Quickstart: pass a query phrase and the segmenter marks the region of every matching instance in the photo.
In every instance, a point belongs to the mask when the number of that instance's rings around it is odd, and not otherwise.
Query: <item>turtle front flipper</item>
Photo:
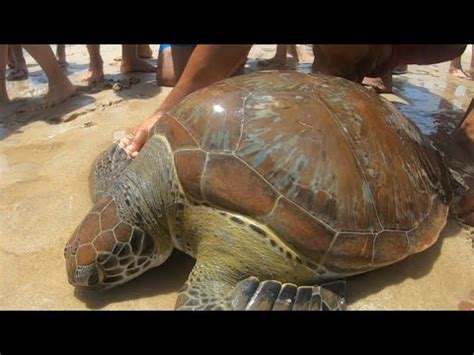
[[[123,172],[130,164],[133,160],[118,143],[114,143],[97,157],[93,163],[89,179],[90,190],[93,202],[95,202],[110,188],[113,183]]]
[[[345,310],[346,304],[344,296],[346,287],[345,281],[336,281],[315,286],[299,286],[289,283],[283,283],[273,280],[268,280],[261,282],[255,277],[250,277],[238,283],[233,292],[231,299],[232,310],[272,310],[291,311],[304,310],[308,311],[329,310]]]
[[[240,281],[232,290],[227,283],[214,280],[207,280],[201,277],[191,277],[181,291],[176,304],[176,310],[248,310],[303,311],[346,310],[346,304],[345,299],[346,281],[336,281],[322,284],[318,286],[299,286],[289,283],[283,283],[273,280],[266,280],[261,283],[257,277],[250,277]]]
[[[244,216],[218,210],[205,206],[193,206],[184,211],[182,219],[184,227],[181,231],[189,245],[187,249],[181,245],[182,250],[188,251],[197,261],[176,303],[176,309],[185,310],[321,310],[343,309],[346,305],[343,296],[345,289],[345,281],[340,281],[314,286],[296,286],[300,285],[313,285],[321,281],[314,269],[304,264],[296,252],[280,240],[278,236],[268,227]]]

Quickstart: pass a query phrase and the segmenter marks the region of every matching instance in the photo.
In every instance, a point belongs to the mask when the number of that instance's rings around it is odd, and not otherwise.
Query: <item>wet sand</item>
[[[70,235],[92,205],[88,189],[88,176],[91,163],[100,151],[151,114],[167,95],[170,89],[157,87],[154,74],[132,74],[141,82],[119,92],[110,89],[88,90],[81,81],[88,68],[87,49],[82,45],[67,46],[70,77],[74,84],[83,86],[74,97],[57,107],[33,113],[18,113],[26,104],[17,98],[27,98],[26,102],[36,101],[33,97],[46,92],[46,78],[35,62],[26,55],[30,76],[29,81],[8,83],[9,96],[15,102],[6,109],[0,109],[0,309],[172,309],[179,289],[185,280],[194,263],[192,259],[176,251],[162,267],[147,272],[137,279],[115,289],[98,293],[78,293],[67,282],[63,254],[63,248]],[[466,298],[474,286],[474,253],[471,230],[451,219],[438,242],[430,249],[394,265],[347,280],[349,309],[457,309],[460,301]],[[448,63],[429,66],[409,66],[409,73],[394,77],[395,93],[384,96],[390,100],[442,149],[448,150],[452,147],[450,135],[474,94],[474,82],[450,77],[447,73]],[[106,78],[116,80],[125,79],[119,72],[119,62],[112,60],[120,55],[120,46],[102,46]],[[250,54],[247,71],[256,70],[255,59],[273,57],[275,46],[255,46]],[[468,164],[464,156],[457,152],[449,154],[459,157],[450,161],[468,181],[473,175],[473,164]],[[468,69],[471,51],[469,47],[463,57],[463,65]],[[297,65],[297,70],[310,72],[311,63]]]

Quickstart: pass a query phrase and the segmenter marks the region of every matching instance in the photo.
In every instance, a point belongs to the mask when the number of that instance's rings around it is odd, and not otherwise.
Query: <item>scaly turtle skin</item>
[[[343,282],[337,280],[397,262],[432,245],[437,239],[446,222],[451,196],[448,171],[443,164],[439,154],[414,126],[386,100],[358,85],[343,79],[322,75],[309,75],[293,72],[262,72],[228,79],[189,95],[167,113],[155,126],[155,132],[136,159],[130,159],[119,145],[114,145],[96,160],[90,182],[95,204],[74,233],[65,250],[68,277],[72,285],[93,288],[105,288],[121,284],[164,262],[174,247],[196,258],[197,262],[177,302],[177,309],[344,309]]]

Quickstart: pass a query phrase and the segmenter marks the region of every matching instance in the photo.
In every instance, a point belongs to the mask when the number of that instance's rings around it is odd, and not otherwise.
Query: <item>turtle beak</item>
[[[76,287],[99,288],[101,283],[105,277],[103,270],[96,264],[94,263],[86,266],[77,266],[77,267],[69,278],[70,283]]]

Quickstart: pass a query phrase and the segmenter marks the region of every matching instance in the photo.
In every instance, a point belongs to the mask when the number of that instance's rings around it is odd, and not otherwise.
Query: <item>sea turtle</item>
[[[73,234],[65,249],[68,278],[72,285],[90,288],[107,288],[121,284],[164,262],[175,247],[196,259],[196,263],[177,301],[176,309],[190,309],[341,309],[345,307],[343,278],[392,264],[429,247],[436,241],[446,222],[451,198],[450,172],[444,165],[440,154],[412,123],[405,118],[386,100],[359,85],[344,79],[318,74],[311,75],[294,72],[261,72],[228,79],[192,93],[168,111],[156,125],[152,136],[135,159],[131,159],[119,145],[115,144],[96,159],[90,179],[94,205]]]

